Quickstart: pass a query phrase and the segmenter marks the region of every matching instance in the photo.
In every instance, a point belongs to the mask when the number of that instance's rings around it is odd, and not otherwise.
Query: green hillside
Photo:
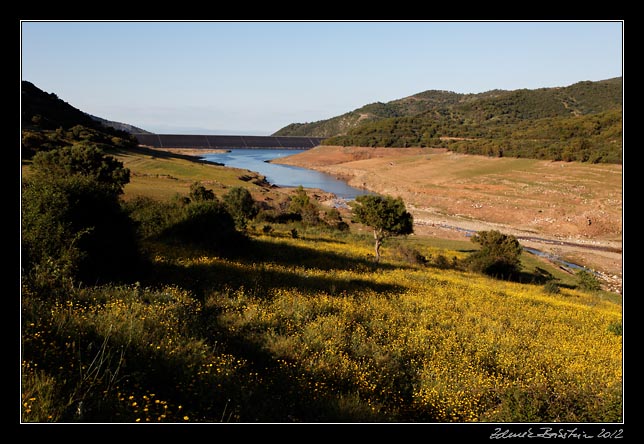
[[[125,133],[150,133],[145,130],[126,123],[112,121],[85,113],[59,98],[56,94],[46,92],[37,87],[33,83],[22,80],[21,85],[21,122],[23,129],[40,130],[54,130],[58,128],[68,129],[76,125],[80,125],[112,133],[114,129]]]
[[[328,137],[325,143],[331,145],[381,146],[392,147],[420,146],[447,147],[456,151],[479,154],[600,162],[621,163],[622,151],[622,79],[619,77],[597,82],[584,81],[566,87],[508,91],[496,90],[478,94],[460,94],[444,91],[427,91],[405,98],[386,103],[374,103],[331,119],[305,124],[292,124],[278,131],[275,135],[292,135]]]
[[[134,137],[125,128],[131,126],[124,124],[119,128],[117,122],[112,122],[88,114],[61,100],[55,93],[47,93],[28,81],[22,81],[21,90],[21,116],[22,138],[21,154],[22,158],[29,159],[38,151],[49,151],[54,149],[77,144],[90,144],[103,149],[118,149],[135,147],[138,143]]]

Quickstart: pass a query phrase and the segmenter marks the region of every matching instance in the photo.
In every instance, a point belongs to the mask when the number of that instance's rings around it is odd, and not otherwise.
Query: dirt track
[[[622,271],[622,165],[593,165],[525,159],[497,158],[455,154],[446,150],[413,148],[318,147],[303,153],[279,159],[276,163],[295,165],[325,172],[347,181],[351,185],[380,193],[403,197],[415,219],[417,233],[444,238],[464,238],[467,232],[494,229],[519,237],[524,246],[545,251],[603,273],[613,289],[621,289]]]

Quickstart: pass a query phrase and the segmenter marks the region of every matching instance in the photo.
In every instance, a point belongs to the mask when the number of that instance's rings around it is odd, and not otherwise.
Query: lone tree
[[[409,234],[413,234],[413,217],[410,213],[406,211],[405,204],[401,198],[393,198],[388,196],[366,195],[361,195],[356,198],[356,204],[353,209],[354,221],[362,223],[372,228],[375,241],[375,258],[377,263],[380,258],[380,248],[385,239],[389,237]]]

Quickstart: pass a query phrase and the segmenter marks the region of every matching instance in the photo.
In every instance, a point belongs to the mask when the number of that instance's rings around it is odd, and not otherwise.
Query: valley
[[[351,185],[379,193],[402,197],[415,217],[416,233],[442,238],[463,239],[469,232],[494,229],[517,236],[526,247],[539,249],[601,272],[612,285],[621,287],[622,263],[623,186],[621,165],[593,165],[574,162],[558,162],[529,159],[517,159],[458,154],[442,149],[418,148],[379,148],[320,146],[297,155],[281,158],[273,162],[315,169],[345,180]]]

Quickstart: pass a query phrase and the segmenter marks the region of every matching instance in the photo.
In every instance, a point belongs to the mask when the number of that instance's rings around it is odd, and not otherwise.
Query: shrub
[[[550,280],[544,284],[544,291],[549,294],[559,294],[560,292],[560,288],[558,284],[554,281]]]
[[[118,196],[129,179],[129,170],[112,157],[104,155],[100,149],[89,145],[78,145],[35,154],[33,161],[33,177],[22,183],[21,231],[22,237],[22,268],[29,282],[39,287],[53,286],[76,279],[87,281],[124,278],[131,272],[138,259],[137,248],[131,221],[120,205]]]
[[[434,258],[434,266],[441,269],[445,269],[450,268],[451,265],[448,259],[444,255],[440,254]]]
[[[310,204],[310,200],[304,188],[300,185],[296,190],[295,195],[291,197],[289,205],[289,212],[301,214],[303,210],[306,206]]]
[[[576,275],[579,281],[579,287],[584,290],[591,291],[596,291],[601,289],[601,284],[595,275],[588,271],[582,269],[577,272]]]
[[[124,204],[124,208],[128,213],[135,224],[138,236],[143,239],[159,236],[165,230],[178,221],[181,214],[181,209],[184,205],[181,201],[169,202],[161,202],[148,197],[138,197]]]
[[[472,242],[477,243],[481,246],[479,250],[472,254],[467,260],[469,268],[473,271],[481,272],[491,276],[506,278],[510,278],[520,272],[520,257],[522,248],[515,236],[503,234],[496,230],[479,232],[471,238]]]
[[[277,210],[261,210],[256,217],[256,221],[263,222],[284,224],[292,222],[297,222],[302,220],[302,216],[298,213],[288,212]]]
[[[234,219],[236,226],[240,229],[245,229],[249,220],[253,219],[257,215],[258,211],[257,205],[249,191],[245,188],[241,187],[235,187],[223,196],[223,201],[228,211]]]
[[[615,321],[610,323],[608,327],[608,331],[616,335],[617,336],[622,336],[623,326],[621,322]]]
[[[198,182],[191,183],[189,197],[192,201],[199,202],[216,200],[216,197],[212,189],[207,189],[202,185]]]
[[[337,229],[342,232],[346,232],[350,230],[349,224],[343,221],[340,221],[336,226]]]
[[[33,167],[37,176],[54,180],[64,177],[75,176],[81,176],[91,178],[100,184],[107,187],[116,194],[121,194],[123,188],[129,181],[130,173],[129,169],[123,167],[122,163],[111,156],[105,155],[102,150],[91,144],[80,144],[69,147],[39,152],[33,158]]]
[[[34,279],[78,279],[88,282],[127,278],[136,267],[138,259],[138,248],[131,220],[123,210],[111,185],[102,183],[94,177],[76,175],[57,178],[38,176],[23,183],[22,204],[22,265],[24,273]]]
[[[420,252],[413,248],[403,245],[399,245],[396,250],[399,256],[405,261],[412,264],[417,265],[426,265],[428,262],[427,258],[420,253]]]
[[[319,216],[319,211],[317,205],[310,202],[301,208],[301,217],[304,224],[312,226],[316,226],[320,224],[321,220]]]
[[[173,240],[225,251],[243,237],[235,230],[235,222],[222,203],[215,201],[204,201],[202,202],[194,202],[184,207],[178,221],[163,232],[162,237],[168,240]]]

